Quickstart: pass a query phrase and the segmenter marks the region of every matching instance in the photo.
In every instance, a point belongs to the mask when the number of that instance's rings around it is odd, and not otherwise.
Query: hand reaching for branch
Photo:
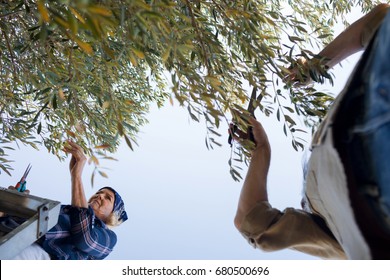
[[[64,146],[64,151],[71,154],[72,156],[69,166],[70,172],[72,176],[81,176],[84,167],[87,159],[81,147],[69,139]]]
[[[309,85],[312,81],[309,70],[308,62],[305,58],[301,57],[296,60],[296,62],[291,65],[288,69],[290,71],[289,74],[284,77],[284,81],[291,84],[296,87],[300,87]]]
[[[300,57],[288,68],[289,72],[284,78],[284,82],[290,84],[295,87],[303,87],[310,86],[313,82],[320,83],[324,83],[328,79],[332,83],[332,77],[328,72],[329,68],[328,64],[330,60],[328,58],[318,55],[308,60],[303,57]]]
[[[267,135],[263,127],[260,122],[257,121],[254,117],[250,117],[248,121],[249,121],[250,126],[246,132],[243,131],[237,128],[234,129],[234,131],[232,130],[234,125],[232,124],[230,125],[229,132],[233,139],[238,142],[242,142],[243,141],[251,138],[252,137],[254,138],[254,142],[256,146],[255,150],[261,149],[265,147],[265,148],[269,149],[269,143]]]
[[[64,147],[64,151],[71,154],[72,156],[69,166],[71,176],[72,194],[72,203],[71,201],[72,206],[79,207],[88,208],[88,203],[85,196],[84,189],[82,181],[82,173],[87,159],[81,147],[72,141],[68,140]]]

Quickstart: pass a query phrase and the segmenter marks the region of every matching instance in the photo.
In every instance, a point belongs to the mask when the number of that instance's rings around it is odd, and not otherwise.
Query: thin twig
[[[2,31],[3,35],[6,41],[8,51],[9,51],[12,63],[13,73],[16,77],[16,73],[15,62],[13,52],[10,44],[9,41],[8,37],[5,31],[3,29]]]
[[[0,14],[0,18],[2,18],[10,16],[16,14],[20,12],[22,12],[25,10],[18,10],[16,11],[11,12],[4,14]]]
[[[194,28],[195,28],[196,34],[200,43],[202,50],[202,51],[204,54],[204,61],[209,73],[208,74],[211,72],[211,67],[209,63],[208,55],[206,49],[206,47],[200,32],[199,27],[196,21],[191,5],[189,1],[187,0],[185,0],[191,17],[191,21]]]

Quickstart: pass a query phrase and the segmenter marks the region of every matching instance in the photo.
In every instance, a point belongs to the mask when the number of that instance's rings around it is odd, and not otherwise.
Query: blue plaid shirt
[[[59,219],[57,225],[50,229],[42,239],[40,243],[44,250],[51,255],[52,259],[67,260],[105,259],[112,251],[117,241],[116,234],[105,225],[106,224],[96,217],[91,207],[87,208],[80,208],[67,205],[62,205],[60,210]]]

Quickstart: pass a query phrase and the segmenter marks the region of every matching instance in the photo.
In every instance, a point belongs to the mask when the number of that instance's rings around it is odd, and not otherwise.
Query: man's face
[[[94,211],[96,216],[100,219],[106,223],[107,219],[112,212],[113,210],[115,197],[114,193],[110,190],[105,188],[100,190],[91,197],[89,201],[89,205],[91,206]]]

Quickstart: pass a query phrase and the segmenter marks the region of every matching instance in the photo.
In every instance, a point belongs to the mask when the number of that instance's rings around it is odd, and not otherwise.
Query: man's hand
[[[230,125],[229,132],[233,139],[234,140],[238,142],[241,142],[245,140],[252,140],[255,144],[255,150],[261,149],[265,147],[269,150],[269,143],[267,135],[263,127],[260,122],[257,121],[254,117],[250,117],[248,121],[250,126],[245,132],[237,128],[236,127],[235,129],[233,124]]]
[[[292,63],[290,67],[288,68],[289,72],[284,78],[284,82],[288,83],[294,86],[301,86],[306,85],[311,82],[311,80],[309,74],[309,70],[307,65],[307,61],[305,58],[301,57],[297,59],[295,63]]]
[[[267,135],[261,123],[256,120],[256,119],[252,117],[249,119],[249,123],[250,123],[252,127],[252,131],[253,135],[256,145],[256,149],[260,149],[265,147],[265,148],[269,149],[270,147]]]

